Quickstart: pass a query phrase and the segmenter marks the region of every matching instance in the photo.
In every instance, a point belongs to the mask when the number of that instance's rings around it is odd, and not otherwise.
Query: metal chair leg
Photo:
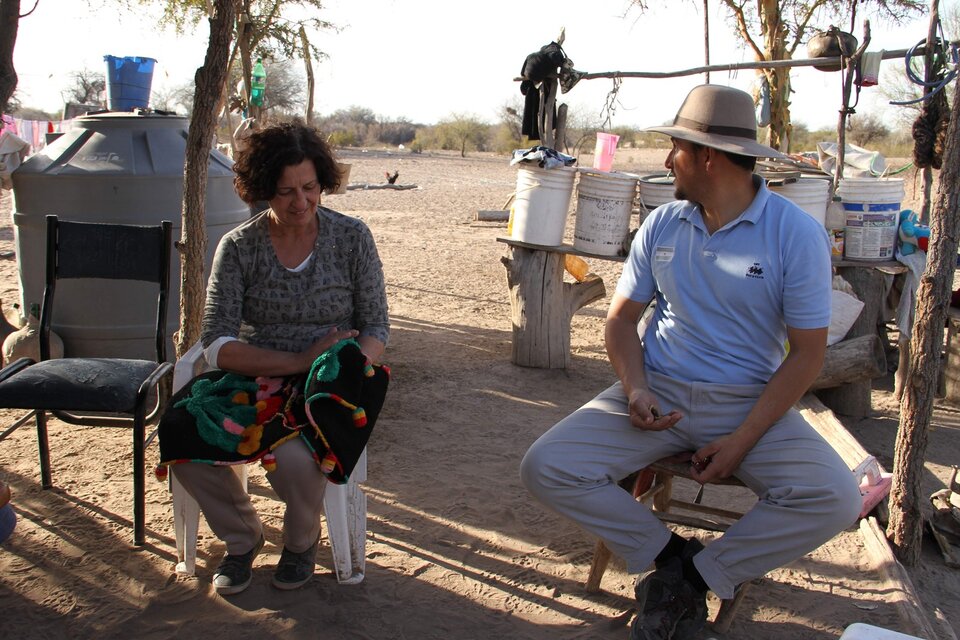
[[[134,544],[139,547],[145,543],[145,453],[144,449],[145,431],[144,407],[138,407],[135,416],[133,428],[133,445],[134,453],[133,476],[134,508]]]
[[[41,485],[43,489],[51,489],[52,483],[50,465],[48,437],[47,430],[46,415],[43,410],[35,410],[36,417],[41,475]]]

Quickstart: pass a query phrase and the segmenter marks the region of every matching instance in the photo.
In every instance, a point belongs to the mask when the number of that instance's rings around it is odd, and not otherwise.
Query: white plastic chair
[[[366,451],[364,450],[348,483],[343,485],[327,483],[324,499],[324,509],[327,525],[327,533],[333,557],[337,580],[341,584],[357,584],[363,581],[365,568],[366,512],[366,497],[358,485],[366,480]],[[177,558],[176,573],[190,575],[195,573],[196,551],[200,512],[199,505],[186,491],[176,478],[175,474],[169,473],[169,482],[173,503]],[[173,387],[174,394],[198,374],[211,369],[204,358],[202,346],[198,343],[193,345],[175,365]],[[247,464],[232,466],[246,489],[247,483]]]

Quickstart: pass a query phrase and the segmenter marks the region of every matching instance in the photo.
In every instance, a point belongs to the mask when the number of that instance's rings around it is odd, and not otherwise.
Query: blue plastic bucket
[[[110,111],[130,111],[136,108],[146,108],[149,102],[154,68],[156,60],[145,57],[118,57],[105,54],[104,59],[107,67],[106,84]]]

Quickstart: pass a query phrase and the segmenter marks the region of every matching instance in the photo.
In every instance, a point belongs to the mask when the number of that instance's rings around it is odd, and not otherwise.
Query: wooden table
[[[604,283],[600,277],[592,274],[583,282],[564,282],[564,257],[568,254],[623,263],[623,256],[600,256],[579,251],[570,245],[546,246],[521,242],[509,237],[498,237],[497,241],[507,245],[507,254],[500,260],[506,266],[511,303],[512,335],[512,362],[517,365],[541,368],[566,368],[570,362],[570,330],[572,317],[577,310],[605,295]],[[847,345],[846,357],[856,342],[860,358],[873,361],[868,371],[873,377],[886,372],[886,359],[879,341],[878,327],[884,324],[883,309],[888,288],[884,280],[886,276],[904,273],[907,267],[896,261],[884,262],[843,260],[834,263],[837,273],[847,281],[864,304],[862,312],[841,343],[831,348]],[[833,372],[824,380],[818,379],[817,394],[826,405],[838,413],[860,417],[870,414],[871,385],[869,376],[863,375],[857,381],[853,372]]]

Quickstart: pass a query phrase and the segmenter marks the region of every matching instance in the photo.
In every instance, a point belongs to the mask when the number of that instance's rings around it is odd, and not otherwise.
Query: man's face
[[[665,167],[674,174],[674,182],[675,198],[682,200],[698,201],[697,196],[702,185],[703,171],[702,154],[706,152],[705,148],[684,140],[672,138],[672,148],[665,161]]]

